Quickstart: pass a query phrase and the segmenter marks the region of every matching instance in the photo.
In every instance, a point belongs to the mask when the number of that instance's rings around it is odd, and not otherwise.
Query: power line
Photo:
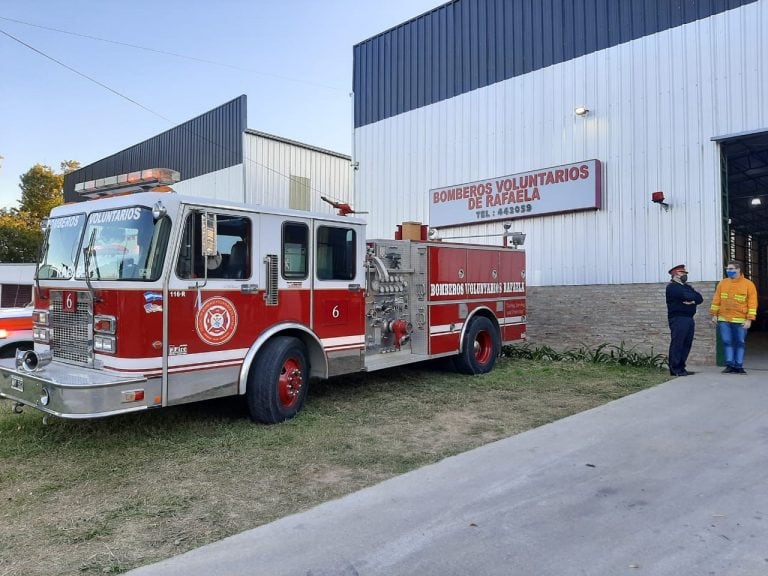
[[[349,91],[333,86],[289,77],[257,70],[236,65],[159,49],[109,39],[91,35],[79,33],[61,29],[32,23],[2,16],[0,16],[0,20],[11,22],[41,29],[83,38],[117,45],[163,55],[171,56],[207,64],[253,73],[278,79],[347,93]]]
[[[1,29],[0,32],[8,37],[40,55],[54,62],[76,74],[94,83],[120,97],[138,106],[148,112],[174,125],[174,122],[162,115],[131,98],[89,76],[54,58]]]
[[[201,134],[195,132],[153,110],[133,99],[125,95],[105,84],[87,75],[64,63],[6,32],[0,28],[0,33],[19,43],[38,54],[50,60],[72,72],[88,80],[167,122],[173,126],[181,129],[196,137],[222,149],[227,152],[234,152],[232,149]],[[300,182],[293,177],[285,174],[271,167],[261,163],[248,157],[243,154],[243,160],[265,169],[290,181]],[[310,190],[322,195],[322,191],[310,186]]]

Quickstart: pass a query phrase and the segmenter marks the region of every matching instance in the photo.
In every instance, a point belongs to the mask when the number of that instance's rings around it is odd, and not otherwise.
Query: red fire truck
[[[75,189],[90,200],[57,207],[49,218],[36,276],[33,338],[35,350],[19,350],[14,359],[0,361],[0,395],[13,401],[18,411],[25,405],[64,418],[93,418],[232,395],[244,395],[253,421],[276,423],[292,417],[302,408],[310,379],[392,367],[452,355],[459,371],[474,374],[491,371],[502,344],[525,338],[525,252],[510,248],[421,240],[366,239],[364,220],[346,216],[267,208],[192,197],[166,191],[180,176],[168,169],[153,169],[79,184]]]

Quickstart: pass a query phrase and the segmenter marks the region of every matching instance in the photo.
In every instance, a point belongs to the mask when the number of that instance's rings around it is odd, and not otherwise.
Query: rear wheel
[[[491,320],[483,316],[476,316],[471,321],[463,340],[462,350],[454,359],[454,364],[459,372],[467,374],[480,374],[489,372],[494,367],[496,359],[500,352],[500,335],[498,329]]]
[[[308,366],[306,350],[302,342],[296,338],[285,336],[278,336],[269,341],[260,352],[250,371],[247,387],[246,397],[250,415],[252,420],[268,424],[281,422],[292,418],[301,410],[306,397],[308,381]]]

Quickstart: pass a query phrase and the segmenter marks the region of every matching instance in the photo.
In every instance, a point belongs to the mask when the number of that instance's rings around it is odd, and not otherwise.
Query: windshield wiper
[[[99,302],[102,300],[97,297],[95,291],[92,286],[90,279],[90,260],[92,253],[95,257],[94,244],[96,231],[95,227],[91,235],[88,246],[83,249],[84,255],[84,262],[85,280],[87,285],[93,302]],[[98,276],[98,263],[96,270]],[[100,275],[98,277],[100,280]]]
[[[37,295],[42,298],[48,299],[48,296],[43,297],[40,289],[39,278],[40,263],[47,257],[49,246],[50,227],[46,227],[45,234],[41,246],[40,246],[38,258],[36,264],[35,278],[37,291]]]

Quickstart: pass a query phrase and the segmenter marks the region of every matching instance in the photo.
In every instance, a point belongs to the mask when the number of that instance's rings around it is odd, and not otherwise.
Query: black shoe
[[[690,374],[684,371],[680,371],[682,372],[670,372],[671,375],[677,377],[684,376],[688,376],[686,375]]]
[[[695,372],[691,372],[686,370],[683,370],[680,374],[680,375],[685,376],[689,376],[695,374]]]
[[[746,375],[747,373],[743,368],[739,367],[733,369],[733,373]]]
[[[722,369],[722,373],[735,373],[736,371],[736,369],[731,366],[726,366],[726,367],[723,371]]]

